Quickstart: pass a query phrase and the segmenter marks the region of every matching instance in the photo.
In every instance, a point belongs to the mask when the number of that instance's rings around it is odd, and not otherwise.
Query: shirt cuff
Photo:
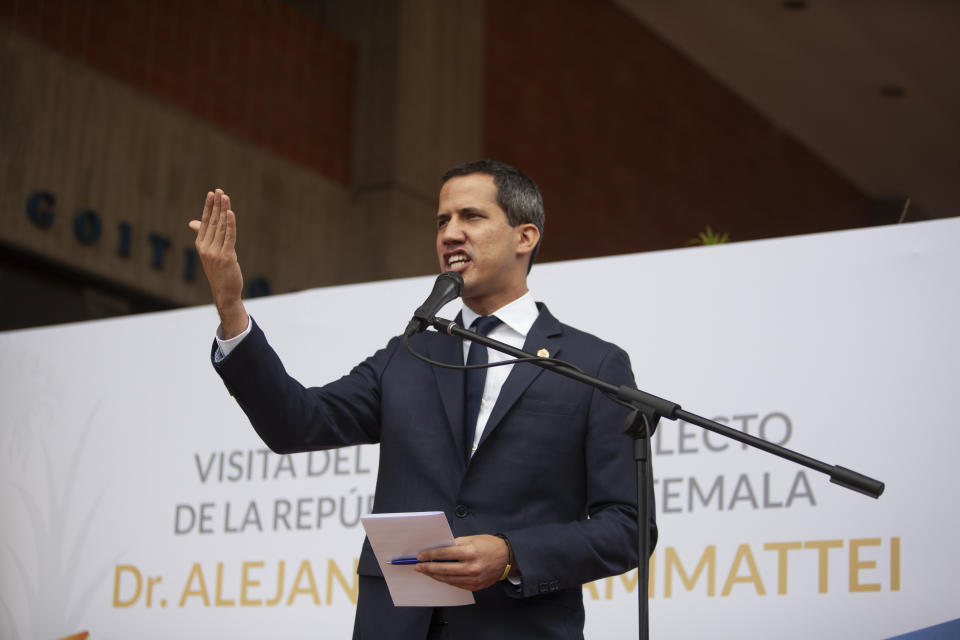
[[[234,348],[239,345],[242,341],[250,332],[252,328],[252,322],[248,317],[248,322],[246,328],[239,334],[229,339],[224,339],[222,324],[217,327],[216,334],[216,340],[218,347],[215,357],[215,362],[219,362],[226,358]]]

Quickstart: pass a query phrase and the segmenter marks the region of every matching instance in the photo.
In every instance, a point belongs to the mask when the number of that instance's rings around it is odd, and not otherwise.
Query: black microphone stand
[[[461,327],[452,321],[436,317],[429,323],[439,331],[478,343],[515,357],[527,359],[530,363],[596,388],[617,401],[631,407],[623,431],[634,439],[634,456],[637,468],[638,582],[639,640],[647,640],[649,636],[648,594],[649,586],[649,502],[646,498],[652,482],[649,461],[651,456],[650,435],[656,427],[661,417],[671,420],[682,420],[827,475],[832,483],[877,499],[884,492],[884,483],[843,467],[831,465],[683,410],[679,404],[624,385],[616,385],[585,373],[572,366],[554,359],[544,359]]]

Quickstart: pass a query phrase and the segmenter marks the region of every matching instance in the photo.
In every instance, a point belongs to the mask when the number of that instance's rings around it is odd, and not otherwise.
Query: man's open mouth
[[[466,254],[458,253],[447,258],[446,263],[449,269],[453,269],[465,265],[470,262],[470,258]]]

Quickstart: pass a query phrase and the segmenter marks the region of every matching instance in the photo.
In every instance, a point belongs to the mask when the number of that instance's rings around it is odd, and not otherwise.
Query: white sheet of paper
[[[451,546],[455,543],[451,530],[443,512],[430,512],[388,513],[362,515],[361,521],[382,571],[395,606],[456,606],[476,603],[472,592],[437,581],[415,571],[413,565],[392,565],[390,560],[416,556],[420,551],[441,546]]]

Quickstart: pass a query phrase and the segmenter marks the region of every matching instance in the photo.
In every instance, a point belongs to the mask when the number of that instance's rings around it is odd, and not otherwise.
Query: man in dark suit
[[[214,365],[261,437],[273,450],[284,453],[379,442],[380,456],[375,512],[444,510],[456,538],[455,546],[421,552],[415,571],[475,593],[477,605],[442,609],[394,607],[368,542],[364,543],[358,568],[360,587],[354,635],[360,638],[580,638],[584,621],[581,584],[636,567],[636,487],[631,441],[620,433],[626,410],[588,387],[527,364],[493,367],[482,376],[433,367],[413,357],[397,337],[341,379],[323,387],[306,389],[289,377],[259,327],[247,316],[241,301],[242,278],[234,247],[236,221],[225,193],[208,193],[202,219],[190,223],[222,322],[213,350]],[[543,305],[534,303],[525,280],[538,247],[543,227],[543,204],[535,184],[524,173],[498,162],[480,161],[454,167],[443,178],[437,217],[437,253],[442,271],[456,270],[464,277],[462,324],[470,326],[475,319],[492,338],[572,362],[586,372],[618,384],[634,384],[628,357],[620,348],[558,322]],[[410,338],[411,348],[435,360],[457,364],[504,357],[432,330]]]

